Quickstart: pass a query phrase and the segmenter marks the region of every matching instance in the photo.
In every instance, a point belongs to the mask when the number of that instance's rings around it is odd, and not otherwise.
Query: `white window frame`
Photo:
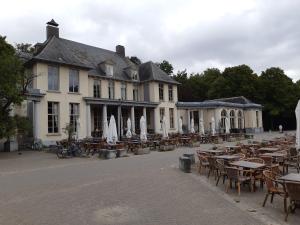
[[[54,102],[50,101],[47,103],[48,121],[48,133],[52,134],[59,133],[59,102]],[[49,114],[49,104],[51,104],[51,111]],[[51,117],[51,125],[49,128],[49,120]],[[56,127],[55,125],[56,123]]]
[[[113,76],[114,69],[113,65],[107,64],[105,66],[106,74],[109,76]]]
[[[79,71],[75,69],[70,69],[69,72],[69,92],[72,93],[79,93],[80,82],[79,77]],[[77,91],[76,88],[76,83],[77,85]]]
[[[76,132],[77,132],[77,122],[80,116],[80,104],[78,103],[69,103],[69,122],[70,126],[73,126],[73,131]]]
[[[58,66],[48,65],[48,90],[51,91],[59,91],[60,87],[60,83],[59,68]],[[57,74],[53,73],[53,71],[57,70]]]
[[[98,79],[94,79],[93,84],[93,97],[96,98],[101,98],[101,80]]]

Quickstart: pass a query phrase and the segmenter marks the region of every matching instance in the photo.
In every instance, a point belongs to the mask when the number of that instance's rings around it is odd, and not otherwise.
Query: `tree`
[[[25,43],[19,43],[15,44],[15,49],[18,51],[28,53],[34,53],[35,48],[31,45],[33,44]]]
[[[169,75],[172,75],[173,73],[174,68],[173,68],[172,64],[167,61],[168,60],[163,60],[163,62],[159,63],[156,64],[160,67],[161,71],[162,70]]]
[[[27,87],[33,78],[31,75],[25,73],[22,63],[17,56],[14,47],[6,42],[6,37],[0,36],[0,138],[12,136],[18,127],[18,125],[22,124],[20,117],[14,116],[11,115],[11,111],[14,106],[20,104],[24,99],[24,94],[26,93]]]

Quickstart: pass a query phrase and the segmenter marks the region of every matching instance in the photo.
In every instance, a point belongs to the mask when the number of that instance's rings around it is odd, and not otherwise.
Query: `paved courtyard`
[[[178,168],[178,157],[186,152],[193,152],[197,149],[179,148],[171,152],[152,152],[148,155],[136,156],[110,160],[100,160],[96,157],[88,158],[57,159],[56,155],[42,152],[23,152],[20,156],[16,153],[0,153],[0,224],[7,225],[44,225],[48,224],[73,225],[120,225],[153,225],[157,224],[164,225],[209,225],[220,224],[225,225],[284,224],[283,219],[282,202],[278,201],[278,206],[267,205],[264,209],[260,207],[264,193],[261,189],[258,193],[250,193],[242,190],[241,198],[237,198],[236,192],[232,190],[229,195],[225,194],[223,185],[215,187],[213,177],[210,181],[204,176],[200,176],[195,172],[188,174],[182,173]],[[289,217],[289,224],[299,224],[300,219],[299,212]],[[270,138],[275,135],[266,133],[258,138]],[[202,145],[204,149],[212,145]]]

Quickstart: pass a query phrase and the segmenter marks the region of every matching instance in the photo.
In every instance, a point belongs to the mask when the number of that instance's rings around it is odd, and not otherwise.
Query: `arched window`
[[[231,110],[230,113],[230,127],[231,129],[235,128],[235,114],[234,110]]]
[[[224,108],[221,112],[221,128],[224,129],[225,129],[225,122],[227,115],[227,113],[225,109]]]
[[[241,110],[239,110],[238,113],[238,129],[242,129],[243,127],[243,115]]]

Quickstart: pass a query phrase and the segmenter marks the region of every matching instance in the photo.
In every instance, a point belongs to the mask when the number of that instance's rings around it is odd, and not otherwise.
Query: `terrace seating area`
[[[242,195],[245,191],[253,194],[265,192],[264,199],[260,199],[263,207],[268,207],[268,198],[272,204],[277,195],[282,201],[282,211],[285,215],[285,221],[294,213],[300,202],[300,176],[299,172],[300,158],[299,152],[295,147],[295,137],[287,134],[286,136],[269,140],[256,141],[248,140],[248,143],[238,143],[234,146],[227,146],[221,145],[215,146],[210,149],[205,149],[199,148],[196,152],[198,160],[196,164],[196,171],[201,176],[206,176],[211,184],[215,183],[216,186],[223,185],[226,193],[230,192],[234,193],[235,188],[238,196]]]

